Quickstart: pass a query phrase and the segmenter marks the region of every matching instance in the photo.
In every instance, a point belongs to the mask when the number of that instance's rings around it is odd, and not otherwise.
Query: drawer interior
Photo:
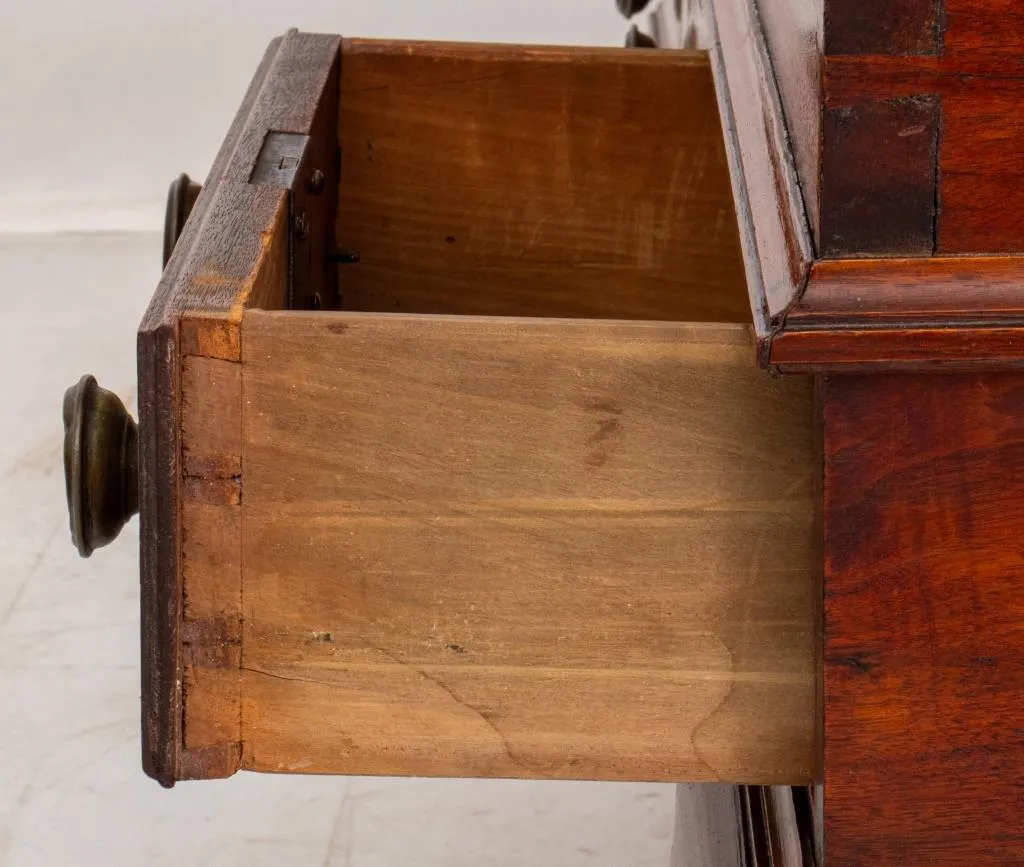
[[[747,323],[750,313],[722,133],[709,65],[704,53],[412,44],[397,52],[389,43],[352,40],[345,43],[341,75],[339,122],[341,153],[334,247],[347,263],[336,266],[342,308],[351,311]]]

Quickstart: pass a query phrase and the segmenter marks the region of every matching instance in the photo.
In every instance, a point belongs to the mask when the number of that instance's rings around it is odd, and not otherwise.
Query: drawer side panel
[[[243,320],[243,768],[327,773],[809,783],[816,778],[817,657],[820,559],[815,538],[815,479],[819,464],[813,444],[811,383],[806,379],[772,380],[752,365],[750,329],[734,326],[250,311]]]

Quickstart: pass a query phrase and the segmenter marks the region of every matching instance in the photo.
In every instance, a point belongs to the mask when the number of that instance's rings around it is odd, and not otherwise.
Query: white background
[[[66,230],[157,230],[161,226],[166,185],[183,170],[202,180],[268,42],[289,28],[367,37],[621,45],[627,26],[611,0],[221,0],[0,0],[0,232]]]

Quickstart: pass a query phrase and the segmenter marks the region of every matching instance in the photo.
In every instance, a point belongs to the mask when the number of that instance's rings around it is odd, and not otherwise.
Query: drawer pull
[[[186,173],[182,174],[172,182],[168,191],[163,240],[163,265],[165,268],[189,216],[202,189],[202,185],[193,181]]]
[[[642,12],[648,5],[651,0],[616,0],[616,5],[619,12],[625,17],[630,18]]]
[[[651,36],[639,30],[638,26],[633,24],[627,33],[625,43],[625,47],[630,48],[658,48],[656,40]]]
[[[127,521],[138,512],[138,476],[137,425],[116,395],[100,387],[93,376],[87,375],[65,392],[63,405],[65,478],[72,539],[80,554],[86,558],[96,549],[112,542]]]

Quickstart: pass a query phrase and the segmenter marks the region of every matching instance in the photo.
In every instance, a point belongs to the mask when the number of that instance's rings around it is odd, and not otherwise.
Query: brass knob
[[[648,5],[651,0],[616,0],[616,5],[620,13],[625,17],[629,18],[642,12]]]
[[[163,247],[163,266],[166,267],[176,244],[181,234],[189,216],[202,189],[201,185],[194,182],[187,174],[183,173],[172,182],[168,191],[164,230]]]
[[[657,48],[657,42],[653,37],[639,30],[638,26],[633,24],[627,33],[625,41],[625,47],[630,48]]]
[[[116,395],[100,387],[93,376],[87,375],[66,391],[63,404],[65,480],[72,538],[80,554],[86,558],[97,548],[109,544],[138,510],[138,432],[137,425]]]

